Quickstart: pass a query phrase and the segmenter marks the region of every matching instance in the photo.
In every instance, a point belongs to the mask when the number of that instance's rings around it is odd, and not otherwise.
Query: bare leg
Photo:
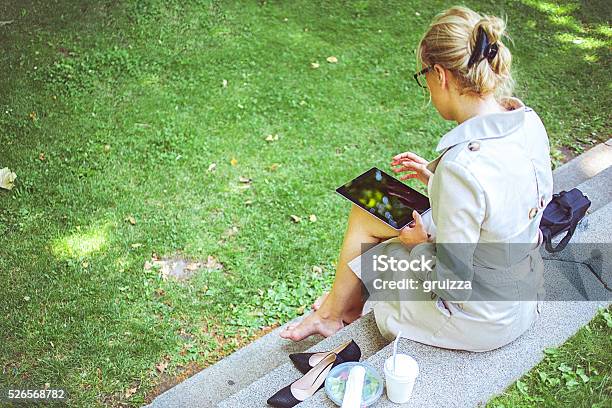
[[[329,294],[329,292],[326,292],[316,299],[312,306],[312,310],[316,311],[317,310],[319,309]]]
[[[348,266],[348,262],[362,253],[362,244],[377,243],[381,241],[398,235],[397,231],[353,204],[348,220],[348,224],[337,265],[335,279],[330,293],[323,299],[320,307],[299,323],[291,325],[281,332],[281,337],[298,341],[314,334],[320,334],[326,337],[334,333],[343,327],[343,321],[351,322],[360,316],[363,305],[360,280]]]

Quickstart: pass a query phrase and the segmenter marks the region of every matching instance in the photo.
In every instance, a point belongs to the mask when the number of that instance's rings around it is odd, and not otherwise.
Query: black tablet
[[[431,207],[427,197],[388,174],[375,167],[335,190],[344,197],[397,230],[401,229],[413,220],[412,211],[416,210],[420,215]]]

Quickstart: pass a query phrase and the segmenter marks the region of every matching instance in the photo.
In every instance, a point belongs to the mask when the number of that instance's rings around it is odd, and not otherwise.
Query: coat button
[[[480,148],[480,143],[476,141],[473,141],[468,144],[468,149],[471,151],[478,151]]]
[[[531,208],[529,212],[529,219],[533,219],[536,215],[538,211],[538,209],[534,207],[535,208]]]
[[[539,204],[539,208],[542,209],[545,207],[545,198],[546,197],[542,196],[540,198]]]

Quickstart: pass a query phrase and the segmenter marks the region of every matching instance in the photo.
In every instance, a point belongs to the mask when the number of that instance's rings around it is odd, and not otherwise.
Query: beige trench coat
[[[547,133],[538,115],[516,98],[507,98],[503,102],[508,110],[504,112],[477,116],[461,124],[442,137],[436,149],[441,154],[427,166],[435,174],[429,179],[428,192],[432,208],[431,215],[435,229],[435,240],[409,248],[395,238],[383,242],[348,263],[350,268],[361,278],[361,264],[365,254],[388,254],[397,258],[416,259],[423,254],[436,259],[432,272],[405,272],[422,281],[451,279],[472,281],[475,286],[482,285],[508,292],[509,287],[513,291],[508,300],[475,300],[477,294],[463,291],[460,299],[448,291],[437,289],[429,293],[412,292],[413,299],[399,301],[389,300],[371,302],[378,327],[387,340],[394,338],[401,329],[402,336],[419,342],[445,348],[479,351],[495,349],[512,341],[525,332],[538,316],[543,296],[543,263],[539,251],[541,240],[539,225],[543,210],[552,197],[552,176]],[[460,271],[443,261],[450,258],[441,254],[442,243],[460,243],[452,256],[468,267]],[[522,243],[521,250],[517,250],[516,243]],[[522,280],[523,285],[516,285],[515,280]]]

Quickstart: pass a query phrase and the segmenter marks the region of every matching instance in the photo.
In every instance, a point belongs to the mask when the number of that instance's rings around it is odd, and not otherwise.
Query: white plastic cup
[[[396,354],[395,371],[393,365],[393,356],[389,357],[385,362],[384,367],[385,380],[386,382],[387,396],[390,401],[401,404],[406,402],[411,398],[414,384],[419,373],[418,362],[407,354]]]

